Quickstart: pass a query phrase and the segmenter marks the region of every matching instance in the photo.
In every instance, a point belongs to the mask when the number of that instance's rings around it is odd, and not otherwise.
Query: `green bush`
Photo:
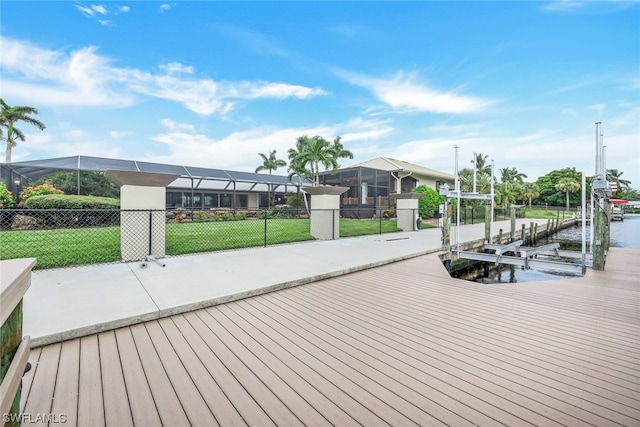
[[[443,198],[439,193],[439,192],[425,185],[421,185],[411,190],[414,193],[422,193],[423,195],[419,200],[419,213],[420,217],[425,218],[430,218],[434,217],[435,212],[438,208],[444,201]]]
[[[7,188],[5,184],[2,182],[0,182],[0,209],[13,207],[15,204],[12,194]]]
[[[23,208],[23,214],[36,218],[45,228],[52,227],[60,228],[73,227],[89,227],[111,225],[118,225],[120,220],[119,205],[121,201],[117,199],[89,196],[57,195],[30,196],[25,202]]]
[[[111,198],[90,196],[64,195],[53,194],[48,195],[42,195],[32,196],[27,199],[22,206],[26,209],[120,209],[120,200]]]

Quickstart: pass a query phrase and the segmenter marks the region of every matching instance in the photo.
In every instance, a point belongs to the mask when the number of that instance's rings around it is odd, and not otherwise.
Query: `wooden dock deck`
[[[335,278],[31,350],[32,369],[24,378],[22,409],[31,422],[50,416],[64,417],[65,426],[200,426],[223,425],[392,426],[431,425],[469,426],[640,425],[640,250],[611,248],[606,272],[589,272],[584,278],[516,284],[479,284],[449,278],[435,257],[425,256]]]

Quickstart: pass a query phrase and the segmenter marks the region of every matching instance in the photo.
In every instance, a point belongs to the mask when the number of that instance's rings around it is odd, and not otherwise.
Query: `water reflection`
[[[610,246],[624,248],[635,248],[640,249],[640,214],[626,214],[623,221],[615,221],[610,223]],[[562,249],[575,250],[575,244],[580,251],[582,227],[578,226],[562,230],[549,239],[550,242],[559,242]],[[587,225],[587,239],[589,239],[590,229]],[[563,247],[563,245],[571,246],[573,247]]]

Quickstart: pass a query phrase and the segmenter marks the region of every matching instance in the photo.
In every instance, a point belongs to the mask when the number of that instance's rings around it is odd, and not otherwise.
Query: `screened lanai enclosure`
[[[18,194],[22,189],[41,178],[52,175],[60,171],[77,172],[77,182],[78,194],[87,194],[82,190],[81,177],[82,172],[96,172],[103,173],[109,170],[118,170],[175,174],[180,176],[167,187],[166,196],[166,205],[167,209],[182,208],[257,208],[268,207],[270,195],[273,199],[273,204],[285,204],[284,195],[290,192],[299,192],[301,187],[310,184],[294,176],[291,181],[285,176],[207,168],[85,156],[65,157],[0,164],[0,178],[14,194]]]
[[[387,210],[395,208],[397,194],[409,193],[419,185],[425,185],[436,190],[444,183],[453,184],[453,175],[437,171],[403,161],[383,157],[379,157],[353,166],[341,169],[336,172],[325,172],[320,174],[319,181],[321,185],[327,185],[348,187],[348,191],[342,194],[340,200],[341,216],[349,218],[365,218],[383,214]]]

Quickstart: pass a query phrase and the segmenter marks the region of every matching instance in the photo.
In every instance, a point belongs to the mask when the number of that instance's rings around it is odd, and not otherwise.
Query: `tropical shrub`
[[[119,206],[120,199],[89,196],[81,196],[50,194],[29,197],[24,203],[22,208],[25,215],[35,218],[46,227],[88,227],[119,224],[120,218]]]
[[[34,196],[54,194],[64,194],[63,191],[56,188],[53,185],[46,183],[35,186],[30,186],[26,188],[20,193],[18,206],[23,207],[27,199]]]
[[[89,210],[110,209],[119,209],[120,205],[120,200],[118,199],[103,197],[70,195],[50,194],[31,196],[21,205],[26,209],[85,209]]]
[[[12,194],[7,188],[5,184],[2,182],[0,182],[0,209],[13,207],[15,204]]]
[[[430,218],[434,217],[435,213],[440,205],[444,202],[443,198],[436,190],[426,186],[427,185],[421,185],[411,190],[414,193],[422,193],[423,195],[419,200],[419,213],[420,217],[425,218]]]

